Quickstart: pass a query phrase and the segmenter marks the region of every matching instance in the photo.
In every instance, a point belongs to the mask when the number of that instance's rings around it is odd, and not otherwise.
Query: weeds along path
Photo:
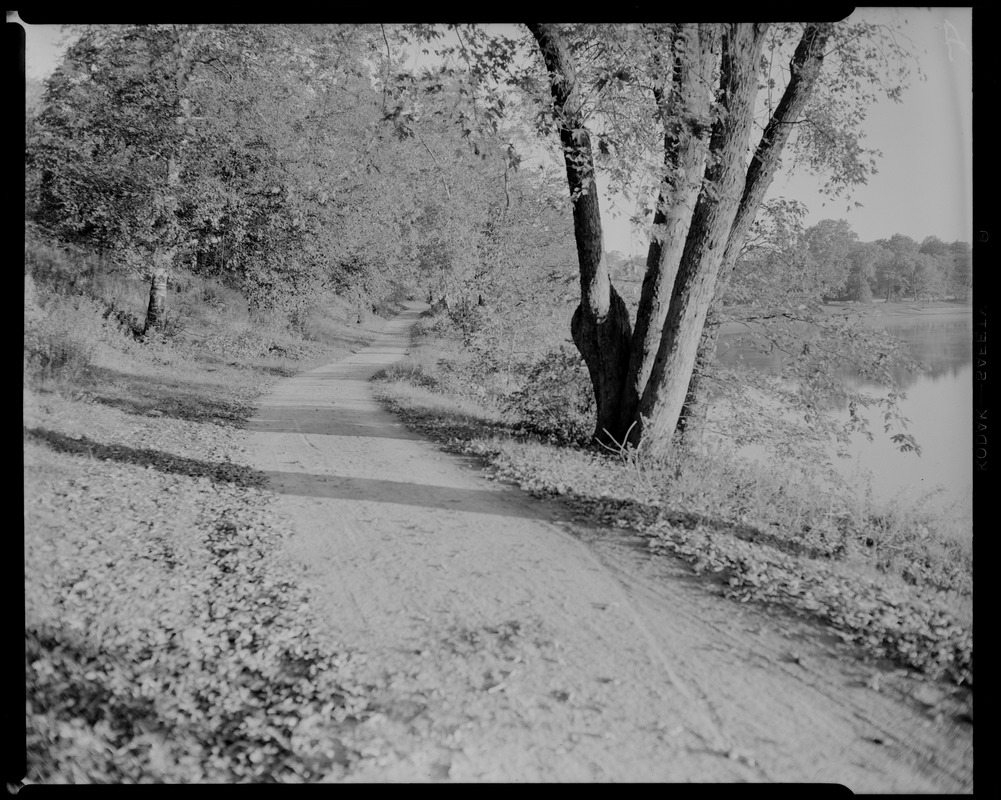
[[[653,558],[626,541],[558,519],[556,508],[490,481],[411,433],[374,401],[368,378],[406,352],[409,329],[423,307],[412,305],[367,350],[282,382],[264,399],[249,426],[247,448],[253,466],[266,471],[279,510],[295,528],[287,547],[303,566],[312,601],[343,646],[379,712],[346,733],[341,744],[353,755],[349,778],[366,781],[781,781],[842,783],[857,791],[962,791],[971,789],[969,745],[926,721],[901,699],[873,691],[808,637],[799,643],[800,661],[782,660],[791,643],[769,616],[714,597],[662,557]]]

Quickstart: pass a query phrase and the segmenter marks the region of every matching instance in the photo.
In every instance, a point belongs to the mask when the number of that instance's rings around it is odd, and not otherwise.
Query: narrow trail
[[[410,305],[370,347],[344,360],[283,381],[264,399],[248,427],[247,450],[251,465],[266,472],[280,512],[293,524],[288,550],[303,565],[316,607],[383,709],[357,732],[359,741],[381,740],[385,746],[364,755],[349,776],[360,781],[762,781],[842,783],[857,792],[952,792],[972,790],[972,749],[970,729],[929,719],[896,688],[875,692],[865,685],[867,673],[814,627],[715,597],[680,564],[649,554],[627,535],[560,518],[560,509],[493,482],[408,431],[373,399],[369,377],[406,352],[409,329],[424,306]]]

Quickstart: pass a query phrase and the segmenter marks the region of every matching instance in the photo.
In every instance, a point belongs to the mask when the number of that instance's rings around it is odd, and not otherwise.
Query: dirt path
[[[491,482],[411,433],[374,401],[368,379],[378,369],[402,356],[420,308],[415,305],[391,323],[385,335],[359,354],[282,382],[264,401],[249,426],[248,447],[252,465],[264,470],[296,532],[288,547],[305,566],[316,603],[385,713],[368,720],[353,742],[382,742],[382,747],[360,747],[363,756],[349,774],[356,780],[564,781],[775,781],[843,783],[857,792],[952,792],[972,790],[971,729],[931,718],[905,696],[906,679],[889,675],[879,692],[865,684],[871,675],[815,628],[715,597],[682,566],[647,553],[627,536],[558,519],[558,508]]]

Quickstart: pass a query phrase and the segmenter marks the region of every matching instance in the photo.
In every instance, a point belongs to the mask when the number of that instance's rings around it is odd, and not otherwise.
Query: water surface
[[[854,437],[850,460],[838,460],[838,468],[845,476],[856,476],[871,488],[874,497],[882,499],[901,498],[917,499],[932,495],[943,505],[972,502],[972,314],[968,307],[867,318],[865,324],[885,329],[907,343],[913,356],[927,365],[926,373],[899,376],[907,397],[901,404],[903,413],[910,421],[909,429],[922,449],[920,457],[913,452],[901,453],[882,430],[874,415],[870,417],[875,440],[869,443],[861,435]],[[720,339],[720,361],[732,363],[740,360],[759,369],[776,372],[780,365],[777,355],[763,354],[740,342],[738,333],[722,333]],[[853,385],[877,393],[878,387],[853,379]],[[830,412],[840,419],[847,418],[847,408]],[[745,454],[754,456],[761,452],[761,448],[749,448]]]

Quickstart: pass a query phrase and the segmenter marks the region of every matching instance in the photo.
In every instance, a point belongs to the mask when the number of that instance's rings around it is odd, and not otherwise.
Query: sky
[[[809,225],[825,218],[846,219],[862,241],[870,241],[900,232],[920,241],[931,234],[945,241],[963,240],[972,243],[972,17],[971,8],[875,8],[858,10],[855,15],[870,21],[898,22],[902,34],[912,39],[927,81],[913,81],[899,104],[888,100],[871,108],[867,120],[867,145],[882,151],[877,174],[853,197],[864,207],[847,213],[844,202],[829,201],[826,207],[806,176],[776,179],[772,194],[795,197],[810,207]]]
[[[807,226],[826,218],[845,219],[863,242],[903,233],[919,241],[932,234],[947,242],[958,240],[972,242],[972,8],[945,8],[879,7],[857,9],[852,17],[894,24],[919,58],[926,80],[914,80],[899,104],[888,100],[871,108],[866,123],[866,145],[882,151],[877,173],[847,201],[825,199],[816,190],[816,177],[778,174],[768,195],[801,200],[809,209]],[[41,79],[51,72],[60,57],[62,36],[57,25],[26,25],[26,75]],[[604,197],[606,249],[630,253],[644,253],[647,241],[633,231],[628,220],[632,210],[608,196]],[[8,12],[8,21],[17,21],[16,12]]]
[[[926,236],[936,236],[946,242],[960,240],[973,243],[972,198],[972,8],[881,8],[858,8],[851,18],[898,25],[902,41],[917,54],[926,81],[913,80],[898,104],[888,100],[871,108],[867,117],[865,146],[883,151],[877,163],[877,173],[847,201],[826,199],[816,190],[817,178],[803,174],[777,174],[768,196],[801,200],[810,210],[804,223],[809,227],[824,219],[846,219],[861,241],[873,241],[901,233],[921,242]],[[644,236],[631,234],[627,208],[618,217],[606,216],[606,249],[630,253],[646,252]],[[614,198],[607,198],[606,208],[613,208]]]

